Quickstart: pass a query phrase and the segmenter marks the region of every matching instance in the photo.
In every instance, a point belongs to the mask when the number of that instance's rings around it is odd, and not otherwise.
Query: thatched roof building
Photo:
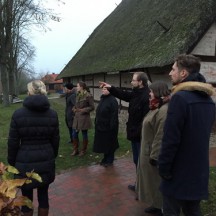
[[[163,67],[171,64],[176,56],[181,53],[190,53],[213,23],[216,17],[216,0],[162,0],[123,0],[116,8],[94,31],[76,54],[72,58],[61,72],[57,79],[83,75],[113,72],[120,71],[133,71],[139,69]]]

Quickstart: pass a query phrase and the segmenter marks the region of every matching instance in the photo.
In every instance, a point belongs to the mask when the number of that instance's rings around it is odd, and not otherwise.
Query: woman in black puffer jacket
[[[25,173],[33,170],[41,176],[43,182],[40,183],[33,180],[31,184],[27,184],[21,188],[22,194],[32,200],[33,200],[33,189],[37,187],[39,207],[38,210],[38,215],[48,215],[49,206],[48,197],[48,192],[49,184],[53,182],[55,178],[55,159],[58,155],[59,141],[59,125],[57,113],[54,110],[50,109],[50,105],[46,95],[46,88],[43,82],[39,80],[31,81],[27,86],[29,96],[23,101],[23,107],[15,111],[11,120],[8,142],[8,163],[18,169],[20,173],[18,178],[26,177]],[[27,207],[23,207],[22,210],[26,216],[30,216],[33,215],[33,211]]]

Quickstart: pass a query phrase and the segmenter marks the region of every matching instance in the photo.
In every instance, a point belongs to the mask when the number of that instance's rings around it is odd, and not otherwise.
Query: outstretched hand
[[[106,87],[104,88],[111,87],[111,85],[105,82],[99,81],[99,87],[101,88]]]

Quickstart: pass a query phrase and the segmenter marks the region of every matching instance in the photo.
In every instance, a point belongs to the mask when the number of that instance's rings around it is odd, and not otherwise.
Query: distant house
[[[59,74],[51,73],[53,74],[48,74],[44,76],[41,80],[43,81],[46,86],[46,89],[48,93],[62,93],[63,91],[63,79],[60,79],[56,80],[56,79]]]
[[[72,58],[57,77],[57,79],[64,79],[65,82],[71,82],[75,83],[80,80],[84,80],[90,88],[95,100],[99,100],[100,94],[98,87],[98,81],[105,81],[117,86],[122,87],[127,89],[131,87],[130,83],[132,75],[131,73],[135,71],[144,71],[148,76],[150,81],[163,80],[171,85],[168,74],[176,56],[183,53],[193,54],[201,58],[202,64],[201,72],[206,78],[208,82],[216,85],[216,0],[165,0],[161,1],[155,0],[123,0],[110,15],[96,28],[76,54]],[[127,104],[120,101],[123,106],[127,106]]]

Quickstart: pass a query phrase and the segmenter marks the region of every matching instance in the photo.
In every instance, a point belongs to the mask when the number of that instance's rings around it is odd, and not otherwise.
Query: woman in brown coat
[[[88,143],[88,129],[90,129],[92,124],[91,125],[90,112],[94,110],[94,103],[93,96],[88,92],[88,88],[84,82],[81,81],[77,83],[77,89],[76,102],[74,107],[73,110],[75,114],[73,122],[73,145],[74,149],[72,154],[70,155],[74,156],[79,154],[79,156],[83,156],[86,152]],[[78,145],[79,143],[78,136],[80,129],[82,132],[83,142],[83,146],[80,152],[79,153]]]
[[[166,83],[161,81],[152,83],[149,87],[150,89],[150,97],[149,104],[150,110],[143,120],[142,130],[142,134],[141,147],[138,166],[137,173],[137,177],[136,190],[139,200],[147,203],[151,206],[145,209],[145,213],[151,213],[159,215],[162,215],[161,209],[162,205],[162,196],[159,190],[160,181],[161,181],[158,171],[157,164],[158,157],[160,149],[163,132],[163,128],[167,113],[168,103],[170,96],[170,92]]]

